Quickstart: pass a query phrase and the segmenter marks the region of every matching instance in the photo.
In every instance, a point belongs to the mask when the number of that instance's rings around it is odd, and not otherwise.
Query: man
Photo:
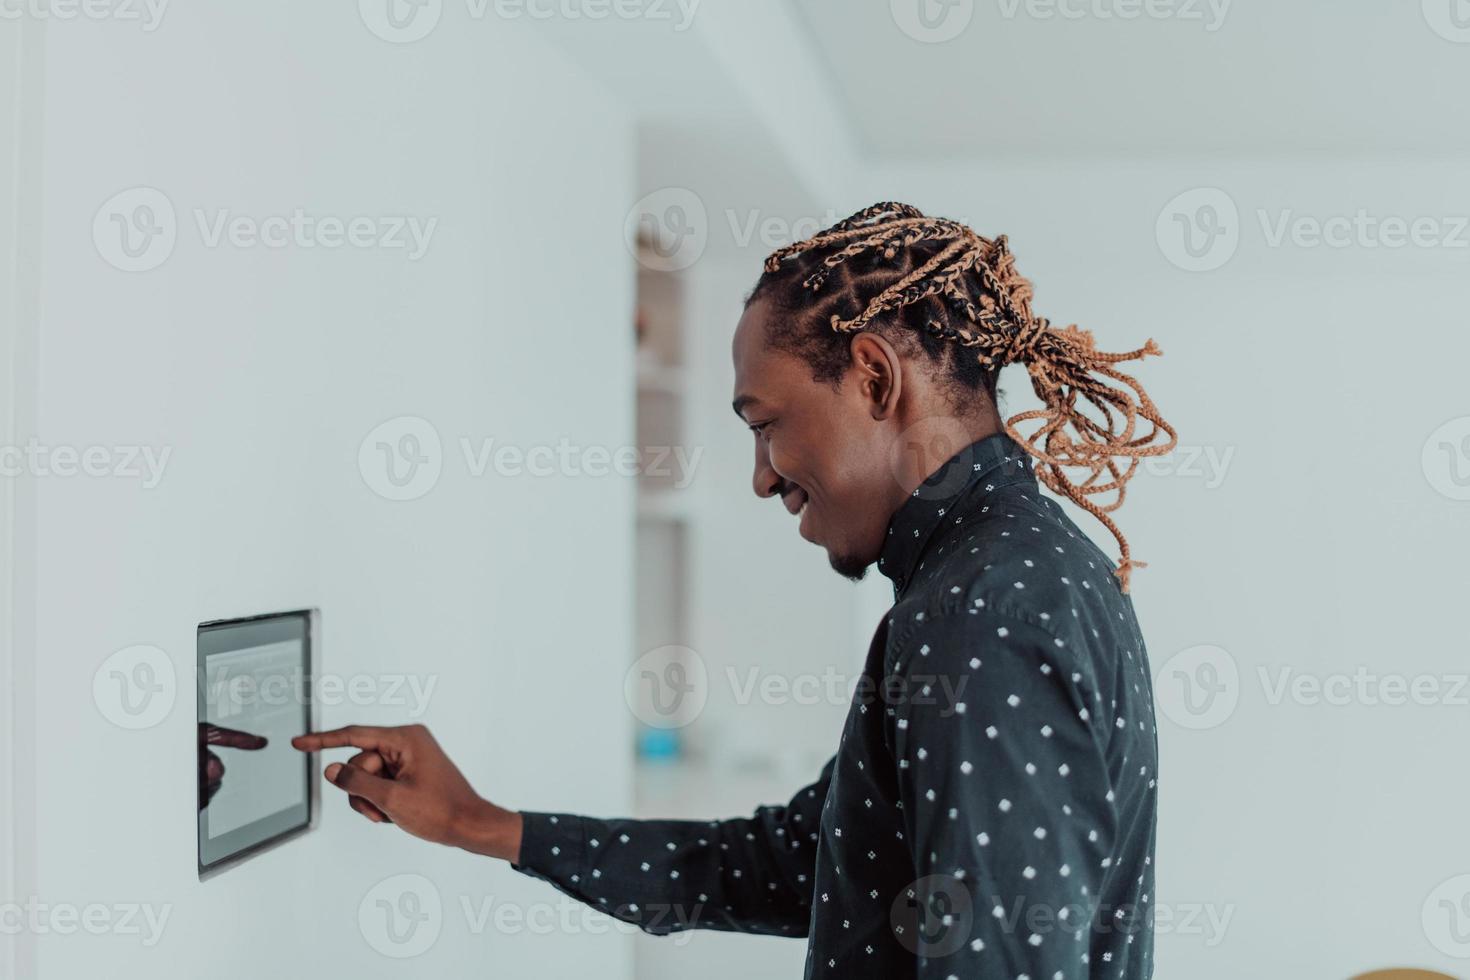
[[[362,753],[325,773],[369,819],[393,822],[422,837],[500,858],[581,900],[654,933],[700,927],[808,937],[807,977],[1145,978],[1151,976],[1157,751],[1146,651],[1126,591],[1134,560],[1110,517],[1140,458],[1169,451],[1175,435],[1137,383],[1114,366],[1158,349],[1105,355],[1080,330],[1055,328],[1030,312],[1031,286],[1017,274],[1006,244],[903,205],[879,204],[771,256],[734,335],[735,410],[755,434],[754,491],[784,501],[804,538],[824,547],[836,572],[857,579],[875,562],[894,585],[895,603],[873,639],[836,753],[817,779],[783,806],[761,807],[749,818],[709,822],[606,820],[563,814],[509,812],[479,798],[425,730],[350,728],[296,739],[301,750],[355,745]],[[1008,363],[1025,363],[1044,408],[1002,422],[996,407],[996,375]],[[1038,473],[1049,488],[1095,514],[1118,537],[1123,561],[1114,565],[1038,487]],[[1111,491],[1117,499],[1101,507],[1088,498]],[[1040,421],[1031,437],[1017,426]]]

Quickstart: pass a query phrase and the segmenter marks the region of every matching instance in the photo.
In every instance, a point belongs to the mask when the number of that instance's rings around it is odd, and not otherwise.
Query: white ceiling
[[[828,74],[864,157],[892,160],[1007,157],[1061,153],[1134,155],[1212,153],[1457,153],[1470,150],[1470,2],[1463,0],[793,0],[809,33],[809,43]],[[971,17],[955,39],[933,44],[914,39],[898,23],[920,2],[937,12],[953,5],[944,27],[951,31]],[[1430,20],[1438,20],[1453,37],[1448,14],[1457,3],[1467,26],[1458,43],[1437,32]],[[1191,13],[1195,17],[1107,17],[1130,7]],[[1070,10],[1083,16],[1040,18],[1029,12]]]

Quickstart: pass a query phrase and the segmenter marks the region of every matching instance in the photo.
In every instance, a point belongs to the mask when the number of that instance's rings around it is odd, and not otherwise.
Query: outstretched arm
[[[709,821],[603,819],[561,814],[527,813],[520,857],[514,868],[549,882],[565,893],[656,935],[696,928],[805,937],[809,926],[818,825],[832,766],[830,761],[817,781],[799,791],[786,805],[758,807],[751,817]]]
[[[425,727],[418,725],[399,728],[351,727],[296,737],[292,744],[303,752],[350,746],[362,750],[346,763],[328,765],[324,777],[349,794],[349,805],[370,820],[395,823],[414,836],[509,861],[515,869],[548,882],[568,895],[654,934],[701,928],[792,936],[806,936],[810,912],[817,831],[833,763],[829,762],[816,782],[801,790],[786,805],[758,807],[751,817],[714,821],[601,819],[565,814],[511,811],[494,805],[478,795]]]

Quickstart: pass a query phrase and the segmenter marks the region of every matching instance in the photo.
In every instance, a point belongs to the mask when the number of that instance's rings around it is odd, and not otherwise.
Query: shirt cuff
[[[510,864],[514,870],[552,883],[574,888],[580,885],[585,854],[583,818],[575,815],[522,811],[522,831],[519,860]]]

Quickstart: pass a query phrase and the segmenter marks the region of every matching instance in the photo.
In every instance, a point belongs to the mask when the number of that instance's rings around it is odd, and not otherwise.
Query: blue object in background
[[[675,761],[681,754],[682,748],[680,734],[677,730],[641,727],[637,737],[637,752],[640,760],[658,762]]]

